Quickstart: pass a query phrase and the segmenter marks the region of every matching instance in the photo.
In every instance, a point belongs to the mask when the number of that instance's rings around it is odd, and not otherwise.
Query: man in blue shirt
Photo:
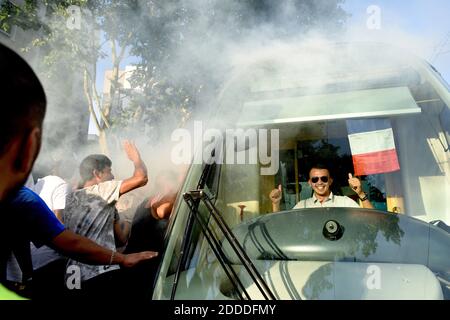
[[[7,204],[3,205],[2,220],[5,226],[0,236],[0,244],[5,250],[7,256],[9,248],[13,253],[15,258],[19,264],[22,275],[20,282],[11,281],[10,277],[2,276],[4,284],[26,296],[31,296],[31,288],[28,284],[32,277],[33,270],[30,252],[30,240],[37,247],[53,242],[51,241],[66,229],[53,214],[49,214],[49,209],[43,200],[36,194],[26,187],[22,187],[10,200]],[[18,270],[13,269],[16,274]]]
[[[6,235],[6,230],[10,235],[16,228],[3,220],[10,214],[7,208],[17,192],[27,179],[40,149],[42,125],[46,107],[46,98],[42,86],[33,71],[24,60],[11,50],[0,44],[0,95],[2,99],[2,124],[0,128],[0,207],[2,235]],[[6,261],[10,254],[13,244],[16,250],[20,245],[16,243],[0,241],[0,282],[4,282],[6,278]],[[9,299],[12,295],[6,295]]]
[[[11,200],[9,204],[9,212],[4,219],[11,223],[10,225],[19,225],[22,227],[18,230],[13,230],[14,235],[21,237],[28,238],[37,246],[42,246],[43,244],[51,242],[55,237],[65,230],[64,226],[49,209],[43,200],[39,196],[29,189],[25,187],[22,187]]]

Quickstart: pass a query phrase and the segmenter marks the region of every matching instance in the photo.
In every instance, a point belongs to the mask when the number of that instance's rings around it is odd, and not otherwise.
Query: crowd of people
[[[145,199],[138,208],[132,222],[121,218],[116,206],[121,196],[148,183],[147,168],[135,144],[126,140],[123,145],[125,153],[134,166],[133,176],[123,180],[115,180],[112,171],[112,161],[106,155],[92,154],[82,160],[77,169],[68,170],[60,167],[64,162],[54,166],[52,171],[34,182],[31,175],[34,163],[40,151],[46,107],[46,96],[43,88],[35,73],[25,61],[14,51],[0,44],[0,84],[3,107],[3,123],[0,127],[0,210],[2,231],[0,235],[0,299],[52,299],[101,297],[106,298],[113,297],[125,288],[133,288],[133,298],[144,298],[150,296],[164,232],[178,190],[177,177],[164,174],[157,178],[155,187],[159,192],[150,198]],[[80,182],[75,188],[68,182],[68,177],[73,175],[75,170],[79,172]]]

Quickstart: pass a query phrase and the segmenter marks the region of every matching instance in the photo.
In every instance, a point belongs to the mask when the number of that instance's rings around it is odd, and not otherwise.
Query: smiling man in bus
[[[330,172],[327,166],[321,164],[317,164],[312,166],[309,172],[309,178],[308,183],[314,191],[312,197],[302,200],[295,205],[293,209],[307,208],[324,207],[360,207],[357,202],[346,196],[342,196],[334,195],[331,190],[331,186],[333,182]],[[374,209],[367,196],[362,189],[361,182],[358,178],[354,177],[349,173],[348,183],[352,190],[357,194],[361,201],[363,209],[364,208]],[[282,188],[280,184],[277,189],[272,190],[269,196],[272,202],[273,213],[280,211],[280,203],[282,196]]]

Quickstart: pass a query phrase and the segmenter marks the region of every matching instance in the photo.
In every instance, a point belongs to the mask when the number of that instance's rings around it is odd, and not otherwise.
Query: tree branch
[[[89,88],[90,87],[88,83],[89,82],[89,78],[87,70],[85,68],[84,73],[84,82],[83,80],[84,88],[84,92],[86,97],[88,101],[88,106],[90,114],[93,116],[96,127],[99,132],[99,133],[103,131],[97,118],[94,110],[93,105],[92,97],[90,93]]]
[[[87,70],[86,71],[91,82],[92,86],[92,91],[98,107],[99,109],[100,115],[105,124],[105,125],[108,129],[110,128],[110,124],[109,121],[104,113],[102,109],[100,98],[97,91],[95,79],[96,79],[96,71],[94,67],[94,77],[91,77]]]

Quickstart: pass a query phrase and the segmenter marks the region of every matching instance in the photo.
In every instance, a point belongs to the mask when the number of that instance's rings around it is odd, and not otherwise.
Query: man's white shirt
[[[316,198],[315,194],[310,198],[302,200],[295,205],[293,209],[309,208],[322,207],[352,207],[359,208],[360,206],[355,201],[350,198],[346,196],[339,196],[335,195],[331,192],[327,199],[325,199],[322,203]]]
[[[34,187],[34,191],[42,198],[47,205],[52,211],[56,210],[60,210],[65,208],[66,197],[69,191],[69,187],[68,183],[58,176],[54,176],[50,175],[45,177],[41,179],[38,179]]]

